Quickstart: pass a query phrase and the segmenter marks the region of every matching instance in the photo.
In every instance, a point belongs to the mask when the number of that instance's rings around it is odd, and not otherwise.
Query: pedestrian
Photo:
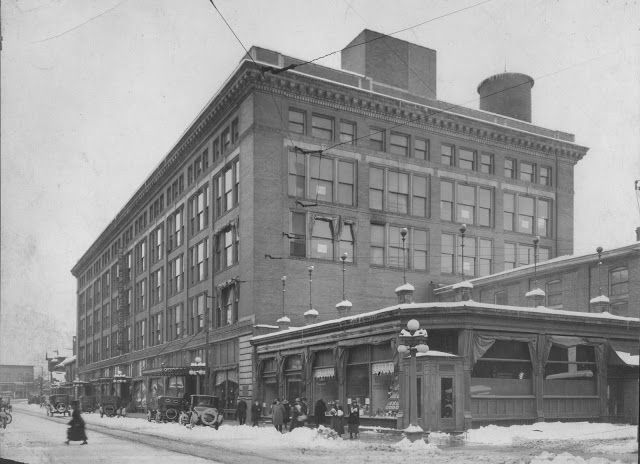
[[[336,425],[335,430],[340,438],[345,431],[344,428],[344,410],[342,406],[338,406],[336,412]]]
[[[314,410],[314,414],[317,428],[325,423],[325,415],[327,411],[327,406],[323,399],[318,399],[315,405]]]
[[[67,439],[64,443],[68,445],[70,441],[82,441],[82,445],[87,445],[87,438],[85,430],[85,422],[81,416],[79,408],[75,407],[73,410],[72,417],[68,424],[70,426],[67,430]]]
[[[282,433],[283,429],[285,413],[285,409],[283,405],[277,399],[273,402],[272,409],[272,421],[274,426],[278,431]]]
[[[349,415],[347,420],[348,422],[348,430],[350,435],[350,439],[354,439],[354,434],[356,439],[358,438],[360,421],[360,417],[359,406],[357,402],[351,404],[349,411]]]
[[[251,412],[252,426],[256,427],[258,424],[261,417],[262,412],[262,408],[259,401],[255,400],[251,407]]]
[[[291,410],[291,414],[290,431],[293,431],[297,427],[301,425],[300,420],[302,416],[302,407],[300,402],[300,398],[296,398],[296,400]]]
[[[284,423],[285,429],[287,428],[291,417],[291,406],[288,400],[284,400],[283,399],[282,404],[284,408]]]
[[[246,423],[247,409],[247,404],[243,399],[239,399],[236,409],[236,416],[240,425],[244,425]]]
[[[4,406],[3,406],[1,407],[0,408],[0,424],[3,429],[7,429],[6,428],[8,421],[8,414]]]

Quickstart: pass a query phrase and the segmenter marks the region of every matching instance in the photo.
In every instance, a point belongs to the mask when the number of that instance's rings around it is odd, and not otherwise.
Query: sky
[[[69,271],[156,166],[244,56],[245,51],[208,0],[4,0],[1,5],[2,40],[0,101],[1,209],[0,363],[40,363],[45,350],[70,348],[75,326],[76,282]],[[632,243],[640,220],[640,203],[633,182],[640,179],[640,9],[638,1],[573,0],[394,0],[256,1],[216,0],[216,5],[244,46],[258,45],[307,60],[341,49],[366,27],[387,34],[422,23],[394,36],[437,50],[437,91],[440,101],[478,108],[477,85],[488,76],[505,71],[525,73],[533,77],[533,124],[575,134],[576,142],[591,149],[575,168],[575,253],[593,252],[598,245],[607,249]],[[340,56],[337,52],[319,62],[339,69]]]

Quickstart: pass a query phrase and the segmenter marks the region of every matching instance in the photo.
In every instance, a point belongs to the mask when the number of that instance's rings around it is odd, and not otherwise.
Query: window
[[[454,245],[455,241],[455,236],[450,234],[441,234],[441,273],[446,274],[454,274],[454,267],[455,249]]]
[[[492,174],[494,166],[493,165],[493,154],[481,153],[480,156],[479,167],[479,171],[486,174]]]
[[[340,142],[347,144],[355,145],[356,141],[356,127],[355,123],[344,121],[340,121]]]
[[[238,302],[237,289],[235,285],[231,285],[222,289],[221,296],[220,306],[218,310],[217,318],[216,322],[218,327],[232,324],[236,322],[238,318]]]
[[[135,333],[134,345],[134,349],[139,350],[145,348],[146,319],[135,323],[134,329]]]
[[[550,308],[561,309],[563,305],[562,300],[562,282],[559,280],[555,280],[546,283],[546,306]]]
[[[352,223],[345,222],[343,223],[340,231],[339,244],[339,259],[345,252],[347,255],[347,262],[354,262],[354,249],[355,237]]]
[[[535,182],[535,165],[530,163],[524,162],[520,162],[519,179],[528,182]]]
[[[232,143],[235,144],[238,142],[239,138],[239,122],[237,118],[232,121],[231,126],[231,133]]]
[[[454,150],[453,146],[449,145],[442,144],[441,147],[441,155],[440,162],[445,165],[448,166],[453,166],[454,164]]]
[[[427,178],[414,175],[412,178],[412,198],[411,215],[422,217],[427,217]]]
[[[490,227],[492,222],[492,190],[490,189],[479,187],[478,190],[478,218],[478,225],[483,226]]]
[[[205,314],[205,294],[203,293],[189,299],[188,316],[188,330],[189,334],[194,334],[200,332],[205,326],[204,316]]]
[[[205,239],[189,249],[190,260],[190,280],[191,284],[204,281],[208,276],[208,239]]]
[[[171,215],[167,220],[167,247],[168,251],[174,250],[182,245],[184,240],[183,213],[182,207]]]
[[[409,153],[409,135],[391,132],[390,139],[390,153],[397,155],[402,156],[408,157]]]
[[[475,152],[461,147],[458,151],[458,165],[461,169],[470,170],[475,170]]]
[[[306,257],[306,222],[305,213],[291,212],[291,225],[289,237],[290,251],[289,249],[290,256],[301,257]]]
[[[409,175],[393,171],[388,171],[388,186],[387,209],[389,211],[404,214],[408,214],[409,188]]]
[[[224,185],[224,210],[227,211],[231,210],[235,205],[233,191],[234,185],[233,166],[229,166],[223,171]]]
[[[289,109],[289,130],[294,133],[305,134],[305,113],[302,111],[291,109]]]
[[[543,199],[535,199],[531,197],[509,193],[504,193],[503,200],[503,224],[504,230],[530,234],[534,234],[534,223],[535,225],[535,233],[543,237],[547,237],[551,236],[551,200]],[[534,219],[534,204],[537,205],[536,214]],[[517,216],[517,223],[514,225],[514,220]]]
[[[383,210],[384,185],[384,170],[372,167],[369,168],[369,205],[370,209]]]
[[[205,229],[208,224],[209,208],[209,204],[208,185],[204,185],[195,195],[193,195],[189,201],[190,221],[191,234],[193,235]]]
[[[533,231],[534,205],[534,199],[530,197],[518,196],[518,232],[531,234]]]
[[[333,141],[333,119],[327,117],[313,114],[312,117],[312,136],[328,141]]]
[[[413,229],[413,254],[412,265],[415,270],[423,271],[427,271],[427,246],[428,240],[427,235],[427,231],[423,230]]]
[[[629,283],[628,268],[618,268],[613,270],[609,272],[610,288],[609,296],[627,295],[629,292]]]
[[[213,140],[212,150],[213,154],[213,163],[216,163],[217,161],[220,157],[220,142],[219,138],[217,138]]]
[[[310,194],[315,196],[317,200],[332,202],[333,200],[333,160],[320,156],[314,156],[316,155],[310,157],[310,166],[309,170],[310,178]]]
[[[391,267],[402,268],[403,265],[409,267],[404,260],[406,259],[403,255],[403,247],[401,235],[401,228],[399,227],[389,226],[388,233],[388,254],[387,265]],[[406,236],[405,241],[405,248],[408,244]]]
[[[422,217],[426,217],[427,213],[427,194],[428,184],[426,178],[412,174],[372,167],[369,167],[369,205],[371,209],[383,210],[394,213],[407,214]],[[386,193],[385,190],[385,172],[386,174]]]
[[[146,309],[146,279],[144,279],[136,283],[136,303],[135,308],[136,312],[143,311]]]
[[[150,236],[151,254],[152,262],[155,263],[161,260],[163,252],[163,230],[162,225],[152,232]]]
[[[492,223],[493,190],[485,188],[462,184],[458,184],[449,181],[441,180],[440,185],[441,189],[440,214],[441,219],[447,221],[452,221],[453,209],[455,202],[456,210],[455,221],[460,223],[473,224],[490,227]],[[456,188],[454,191],[454,184]]]
[[[168,341],[174,340],[180,338],[182,335],[183,307],[182,302],[168,309],[167,330],[167,335]]]
[[[513,228],[515,213],[515,195],[510,193],[503,193],[503,205],[504,209],[503,214],[503,226],[504,230],[508,231],[512,231],[515,229]]]
[[[505,251],[504,256],[504,269],[507,270],[515,268],[517,263],[516,259],[516,255],[517,245],[512,243],[505,243],[504,246]]]
[[[379,151],[385,151],[385,129],[371,127],[369,137],[369,145],[371,149]]]
[[[542,185],[550,186],[552,185],[552,181],[551,174],[552,171],[550,167],[541,166],[540,168],[539,175],[539,183]]]
[[[237,239],[234,243],[234,227],[229,227],[216,235],[216,267],[218,270],[228,268],[237,262],[237,250],[234,250],[234,245],[237,249]]]
[[[150,317],[150,332],[149,345],[154,346],[162,344],[162,313],[160,313]]]
[[[547,237],[550,236],[550,201],[538,199],[537,204],[537,234],[543,237]]]
[[[228,151],[231,145],[231,142],[230,131],[228,127],[222,131],[221,138],[221,144],[222,152],[225,153]]]
[[[471,373],[471,389],[481,386],[488,395],[505,397],[512,396],[529,395],[533,394],[533,366],[527,342],[520,341],[493,339],[484,353],[476,362]]]
[[[519,266],[531,264],[533,263],[534,253],[534,248],[532,245],[518,244],[518,264]]]
[[[414,138],[414,158],[424,160],[429,160],[429,140],[418,138]]]
[[[384,266],[384,244],[385,242],[384,237],[384,233],[385,225],[371,224],[370,231],[370,261],[372,265]]]
[[[288,158],[288,189],[289,195],[304,198],[305,196],[305,154],[292,151],[290,150]]]
[[[513,178],[515,177],[516,169],[516,163],[514,159],[506,158],[505,157],[504,164],[504,176],[507,178]]]
[[[478,253],[479,261],[478,274],[480,277],[490,275],[492,271],[492,257],[493,253],[492,240],[480,239],[478,241]]]
[[[313,225],[311,240],[311,257],[314,258],[329,260],[333,260],[334,257],[333,252],[333,225],[331,221],[326,219],[315,219]]]
[[[183,256],[182,254],[177,257],[168,263],[168,295],[171,296],[176,294],[182,291],[184,286],[184,273]]]
[[[338,203],[348,205],[354,205],[354,181],[355,177],[354,172],[354,163],[348,162],[338,161]]]
[[[440,204],[440,216],[442,220],[451,221],[453,220],[453,198],[454,200],[453,191],[453,183],[451,182],[440,180],[440,195],[441,199]]]
[[[462,239],[458,240],[459,242],[460,253],[457,262],[458,270],[459,268],[461,274],[465,276],[476,276],[476,241],[474,238],[466,236],[464,242],[464,250],[462,247]]]
[[[456,218],[457,222],[474,224],[475,210],[475,187],[461,184],[457,184]]]
[[[159,303],[162,299],[163,270],[162,267],[156,271],[151,273],[151,304]]]

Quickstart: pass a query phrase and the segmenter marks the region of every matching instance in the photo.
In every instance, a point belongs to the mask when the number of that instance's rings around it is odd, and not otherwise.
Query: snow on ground
[[[89,427],[96,426],[130,431],[134,435],[138,433],[190,443],[207,444],[228,449],[256,449],[272,451],[305,451],[315,456],[340,455],[342,463],[358,463],[366,453],[369,462],[384,463],[397,462],[396,456],[404,456],[403,463],[437,456],[438,462],[458,462],[452,452],[459,450],[464,453],[478,453],[475,457],[492,456],[504,450],[507,456],[513,457],[519,454],[526,459],[501,462],[530,462],[534,464],[608,464],[637,461],[638,444],[636,440],[637,426],[602,423],[574,422],[546,422],[506,427],[492,425],[470,430],[460,436],[455,437],[442,433],[430,433],[428,443],[421,441],[413,443],[400,436],[369,429],[362,428],[359,440],[348,440],[348,433],[341,438],[328,428],[316,429],[303,427],[282,434],[269,425],[259,427],[241,426],[234,422],[225,423],[217,431],[208,427],[197,427],[190,429],[176,423],[154,423],[141,418],[102,418],[97,414],[82,414]],[[37,405],[19,405],[39,412],[44,413]],[[596,457],[583,458],[576,454]]]

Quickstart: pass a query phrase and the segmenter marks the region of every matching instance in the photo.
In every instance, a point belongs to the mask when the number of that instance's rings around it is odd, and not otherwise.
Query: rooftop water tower
[[[481,82],[477,89],[480,96],[480,110],[486,111],[510,117],[528,122],[531,122],[531,89],[534,84],[534,80],[530,76],[519,73],[501,73],[487,78]]]

